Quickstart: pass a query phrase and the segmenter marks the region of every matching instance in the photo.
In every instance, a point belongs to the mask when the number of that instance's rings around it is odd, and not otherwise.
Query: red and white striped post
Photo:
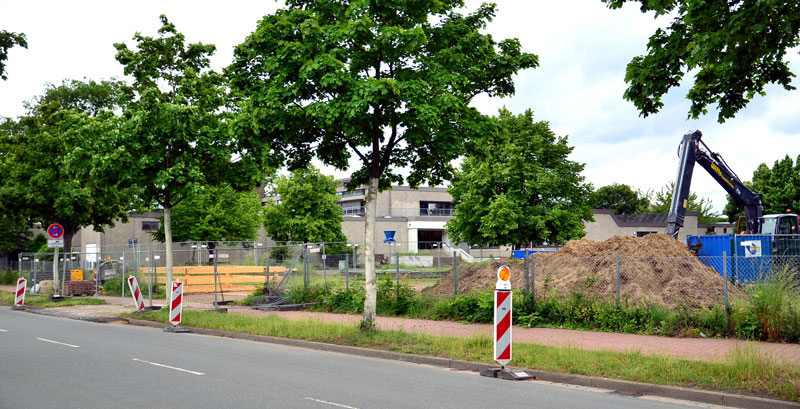
[[[179,326],[182,319],[183,283],[179,281],[173,281],[171,287],[171,292],[169,309],[169,322],[173,325],[164,328],[164,332],[189,332],[188,329]]]
[[[494,360],[499,363],[504,367],[512,358],[512,294],[510,282],[510,269],[506,266],[501,266],[498,270],[497,274],[498,278],[494,295]]]
[[[484,376],[512,380],[521,380],[534,378],[532,375],[525,371],[513,371],[505,369],[505,365],[512,360],[512,316],[513,294],[511,290],[510,278],[511,272],[508,266],[503,265],[498,268],[497,275],[498,278],[494,294],[494,329],[493,333],[494,347],[493,359],[502,366],[499,368],[493,368],[482,371],[480,375]]]
[[[24,305],[25,294],[27,285],[27,279],[20,277],[18,280],[16,289],[14,306],[12,307],[15,309],[22,309]]]
[[[137,307],[138,311],[142,311],[145,307],[143,297],[139,287],[138,282],[135,276],[129,276],[128,280],[127,280],[131,294]]]

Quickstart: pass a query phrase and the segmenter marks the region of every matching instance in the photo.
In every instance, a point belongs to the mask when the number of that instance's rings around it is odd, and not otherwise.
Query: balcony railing
[[[440,209],[418,208],[379,208],[377,211],[377,217],[380,218],[403,217],[453,217],[455,209]],[[355,217],[364,216],[366,213],[364,206],[346,207],[342,209],[345,217]]]

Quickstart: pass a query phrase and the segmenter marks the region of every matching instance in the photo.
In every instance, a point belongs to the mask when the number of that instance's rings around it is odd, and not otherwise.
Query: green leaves
[[[319,170],[312,168],[294,170],[290,176],[282,176],[275,179],[275,188],[273,193],[277,196],[264,206],[264,227],[270,237],[276,241],[325,242],[346,242],[347,240],[342,231],[343,216],[341,207],[337,205],[338,198],[336,194],[337,184],[332,177],[320,174]]]
[[[666,30],[659,29],[650,37],[647,55],[634,57],[628,65],[625,79],[629,85],[624,97],[632,102],[644,117],[659,111],[663,106],[662,98],[670,89],[678,86],[686,72],[696,72],[693,84],[686,96],[691,102],[689,117],[695,119],[706,113],[709,105],[717,105],[719,123],[731,118],[757,95],[765,95],[765,85],[778,84],[788,91],[796,88],[790,84],[795,75],[790,71],[785,56],[787,51],[800,44],[800,3],[793,1],[736,1],[638,0],[643,12],[655,11],[657,16],[672,13],[677,16]],[[612,8],[620,8],[627,0],[602,0]]]
[[[449,190],[456,205],[455,218],[447,222],[448,237],[455,242],[465,242],[472,245],[518,245],[532,243],[561,243],[584,236],[582,220],[592,220],[592,212],[588,200],[589,188],[580,174],[584,166],[566,159],[572,149],[568,146],[566,137],[556,137],[545,122],[534,122],[531,110],[516,116],[503,108],[496,119],[494,129],[481,138],[473,140],[471,152],[464,160],[460,171],[452,181]]]
[[[8,55],[8,50],[16,45],[27,48],[27,41],[24,33],[17,33],[0,30],[0,79],[4,80],[8,79],[5,73],[6,62]]]
[[[650,205],[648,195],[635,191],[629,185],[613,183],[615,184],[602,187],[591,195],[591,206],[595,209],[611,209],[616,214],[627,214],[648,213]]]
[[[800,212],[800,155],[795,162],[786,154],[783,159],[775,161],[772,168],[763,163],[753,172],[752,183],[746,182],[753,190],[763,196],[764,214],[784,213],[788,210],[795,213]],[[739,215],[743,213],[743,208],[735,203],[729,195],[728,202],[724,212],[733,223]]]

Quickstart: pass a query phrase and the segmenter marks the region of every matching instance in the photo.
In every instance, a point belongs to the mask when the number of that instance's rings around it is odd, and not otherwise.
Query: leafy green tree
[[[255,239],[261,223],[261,202],[257,193],[250,191],[238,192],[229,185],[225,184],[215,187],[209,186],[197,191],[172,209],[172,225],[173,241],[246,241]],[[153,233],[153,237],[160,242],[165,240],[163,216],[159,225],[159,229]]]
[[[146,204],[155,203],[164,209],[164,238],[166,245],[166,257],[167,283],[171,282],[173,265],[171,215],[172,208],[205,186],[229,182],[236,190],[253,187],[253,181],[245,161],[231,161],[232,156],[236,154],[236,146],[223,117],[222,111],[226,101],[224,77],[209,68],[209,57],[215,50],[215,46],[198,43],[186,44],[185,37],[161,14],[162,25],[156,38],[137,33],[133,36],[137,49],[131,49],[124,43],[113,44],[117,51],[116,58],[124,67],[124,73],[133,77],[134,100],[124,111],[125,122],[120,138],[107,142],[109,158],[113,157],[124,178],[141,188],[140,197]]]
[[[610,185],[604,186],[591,194],[590,201],[591,206],[596,209],[611,209],[616,214],[634,214],[645,213],[649,211],[650,205],[648,197],[640,192],[635,191],[628,185],[615,183]]]
[[[27,103],[28,113],[15,124],[4,126],[5,133],[0,133],[2,154],[0,161],[0,170],[4,176],[0,184],[0,206],[6,213],[24,217],[28,225],[39,222],[46,226],[50,223],[60,223],[64,228],[64,251],[71,251],[72,238],[80,228],[91,225],[100,232],[104,225],[113,225],[115,218],[125,220],[128,201],[125,189],[107,179],[98,184],[99,172],[92,168],[92,158],[99,153],[94,148],[94,141],[117,132],[119,124],[118,119],[110,110],[119,109],[122,99],[108,100],[93,99],[94,93],[83,93],[90,84],[72,80],[59,86],[48,85],[44,94]],[[120,90],[122,85],[115,81],[103,81],[90,85],[95,91],[112,94]],[[68,104],[54,95],[69,96],[74,103]]]
[[[5,62],[8,57],[8,50],[17,45],[27,49],[27,42],[25,34],[19,33],[9,32],[5,30],[0,30],[0,79],[6,80],[7,78],[5,72],[6,64]]]
[[[343,216],[342,209],[337,203],[339,198],[336,194],[338,184],[332,176],[322,175],[316,168],[311,168],[293,170],[289,176],[279,176],[274,181],[274,195],[264,207],[264,227],[270,238],[277,242],[292,242],[315,243],[323,242],[338,243],[345,243],[347,238],[342,231]]]
[[[753,173],[752,182],[744,182],[757,193],[763,195],[764,214],[782,213],[788,211],[796,213],[800,212],[800,155],[795,163],[787,154],[783,159],[774,161],[772,169],[762,162]],[[744,214],[743,206],[736,203],[729,194],[724,213],[728,216],[729,221],[736,222],[739,216]]]
[[[567,137],[558,137],[551,131],[547,122],[542,121],[534,122],[532,110],[516,116],[504,108],[499,113],[496,131],[476,140],[475,149],[462,161],[461,170],[451,182],[448,190],[457,204],[454,218],[447,222],[448,235],[454,242],[465,242],[471,245],[486,245],[490,243],[506,245],[540,244],[545,243],[562,244],[569,240],[582,237],[585,233],[581,220],[594,220],[589,198],[590,188],[580,174],[585,165],[566,159],[573,149],[568,144]]]
[[[699,223],[706,223],[710,225],[719,221],[719,215],[713,211],[713,207],[710,199],[704,197],[700,199],[695,192],[690,192],[687,202],[687,211],[700,212],[698,219]],[[652,202],[652,206],[650,210],[655,213],[669,213],[675,186],[675,182],[671,181],[659,191],[655,192]]]
[[[658,112],[663,106],[662,98],[670,89],[678,86],[686,73],[694,73],[694,82],[686,96],[692,102],[688,117],[695,118],[706,113],[708,104],[718,104],[718,122],[734,117],[737,112],[746,106],[755,95],[765,95],[764,87],[769,84],[780,84],[785,90],[794,90],[791,81],[794,76],[789,67],[786,54],[800,43],[800,1],[741,1],[737,0],[707,1],[601,0],[611,8],[619,8],[629,1],[640,2],[642,12],[654,11],[656,17],[665,15],[674,16],[668,28],[658,30],[649,38],[647,55],[634,57],[628,65],[625,80],[629,85],[624,96],[637,107],[641,115],[646,116]]]
[[[241,98],[241,113],[237,131],[248,144],[248,152],[259,158],[287,160],[290,169],[304,168],[315,155],[323,164],[346,169],[351,152],[361,161],[361,168],[351,175],[352,185],[367,185],[365,236],[366,267],[365,304],[362,329],[374,329],[376,293],[374,249],[377,190],[404,181],[398,170],[411,165],[408,183],[415,187],[425,182],[438,183],[452,175],[451,161],[463,154],[465,141],[485,130],[487,120],[469,104],[475,95],[506,96],[514,93],[512,75],[520,70],[538,65],[537,56],[522,52],[519,40],[509,39],[497,42],[483,31],[495,12],[495,5],[485,4],[467,16],[453,10],[464,6],[464,0],[330,1],[288,0],[286,8],[263,18],[254,32],[234,50],[234,62],[228,69],[234,89]]]

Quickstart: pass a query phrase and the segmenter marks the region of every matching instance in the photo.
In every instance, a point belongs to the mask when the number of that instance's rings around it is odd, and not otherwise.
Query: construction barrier
[[[172,282],[172,288],[170,300],[170,305],[169,322],[175,326],[179,325],[181,321],[182,305],[183,283],[176,281]]]
[[[135,303],[139,311],[143,310],[145,306],[142,294],[139,287],[138,282],[135,276],[129,276],[128,281],[129,288]]]
[[[504,366],[511,360],[512,352],[512,293],[510,285],[510,269],[506,266],[501,266],[498,270],[498,279],[494,295],[494,360]]]
[[[19,278],[17,283],[15,301],[14,306],[19,308],[23,307],[24,303],[27,281],[25,278]]]

